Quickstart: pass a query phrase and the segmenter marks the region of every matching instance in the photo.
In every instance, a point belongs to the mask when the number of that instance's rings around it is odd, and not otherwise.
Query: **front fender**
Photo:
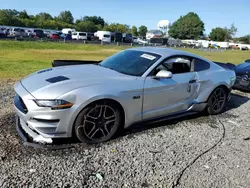
[[[98,100],[105,99],[110,99],[115,101],[119,103],[123,109],[125,114],[125,126],[130,125],[130,121],[131,122],[138,120],[141,120],[142,96],[140,99],[134,100],[133,101],[133,96],[136,95],[142,95],[142,89],[140,90],[136,90],[124,91],[120,89],[117,87],[112,86],[112,85],[104,87],[100,85],[94,85],[96,86],[92,86],[81,88],[76,89],[69,92],[61,96],[60,99],[63,99],[73,103],[74,112],[71,117],[69,123],[68,128],[68,132],[70,133],[74,124],[76,118],[81,111],[88,105]],[[71,97],[74,96],[76,97]]]

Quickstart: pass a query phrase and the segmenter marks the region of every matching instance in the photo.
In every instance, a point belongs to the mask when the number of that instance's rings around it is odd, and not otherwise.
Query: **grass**
[[[0,41],[0,80],[17,80],[33,72],[47,67],[51,67],[51,61],[55,59],[90,60],[101,60],[119,51],[129,47],[115,46],[107,46],[80,44],[59,43],[51,42],[39,42],[7,41]],[[236,64],[243,62],[245,60],[250,58],[250,52],[246,51],[233,51],[233,50],[221,52],[203,52],[198,50],[188,49],[182,49],[198,55],[202,56],[211,60],[225,62],[230,62]]]

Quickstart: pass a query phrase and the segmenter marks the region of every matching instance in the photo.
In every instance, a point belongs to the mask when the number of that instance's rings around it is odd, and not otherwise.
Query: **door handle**
[[[190,80],[189,83],[193,83],[197,82],[197,80]]]

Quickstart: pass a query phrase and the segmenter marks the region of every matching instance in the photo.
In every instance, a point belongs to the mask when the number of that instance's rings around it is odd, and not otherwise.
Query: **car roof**
[[[138,47],[136,48],[132,48],[128,50],[130,50],[145,51],[143,52],[154,53],[160,55],[164,58],[171,56],[178,55],[183,55],[194,57],[205,60],[205,61],[209,61],[208,60],[201,57],[197,55],[187,52],[179,50],[169,48],[159,47]]]

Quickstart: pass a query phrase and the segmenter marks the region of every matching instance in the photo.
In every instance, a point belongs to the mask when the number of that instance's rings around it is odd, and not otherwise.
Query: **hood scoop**
[[[45,80],[50,83],[55,83],[67,80],[69,80],[69,78],[68,77],[60,76],[56,76],[58,77],[53,77]]]

